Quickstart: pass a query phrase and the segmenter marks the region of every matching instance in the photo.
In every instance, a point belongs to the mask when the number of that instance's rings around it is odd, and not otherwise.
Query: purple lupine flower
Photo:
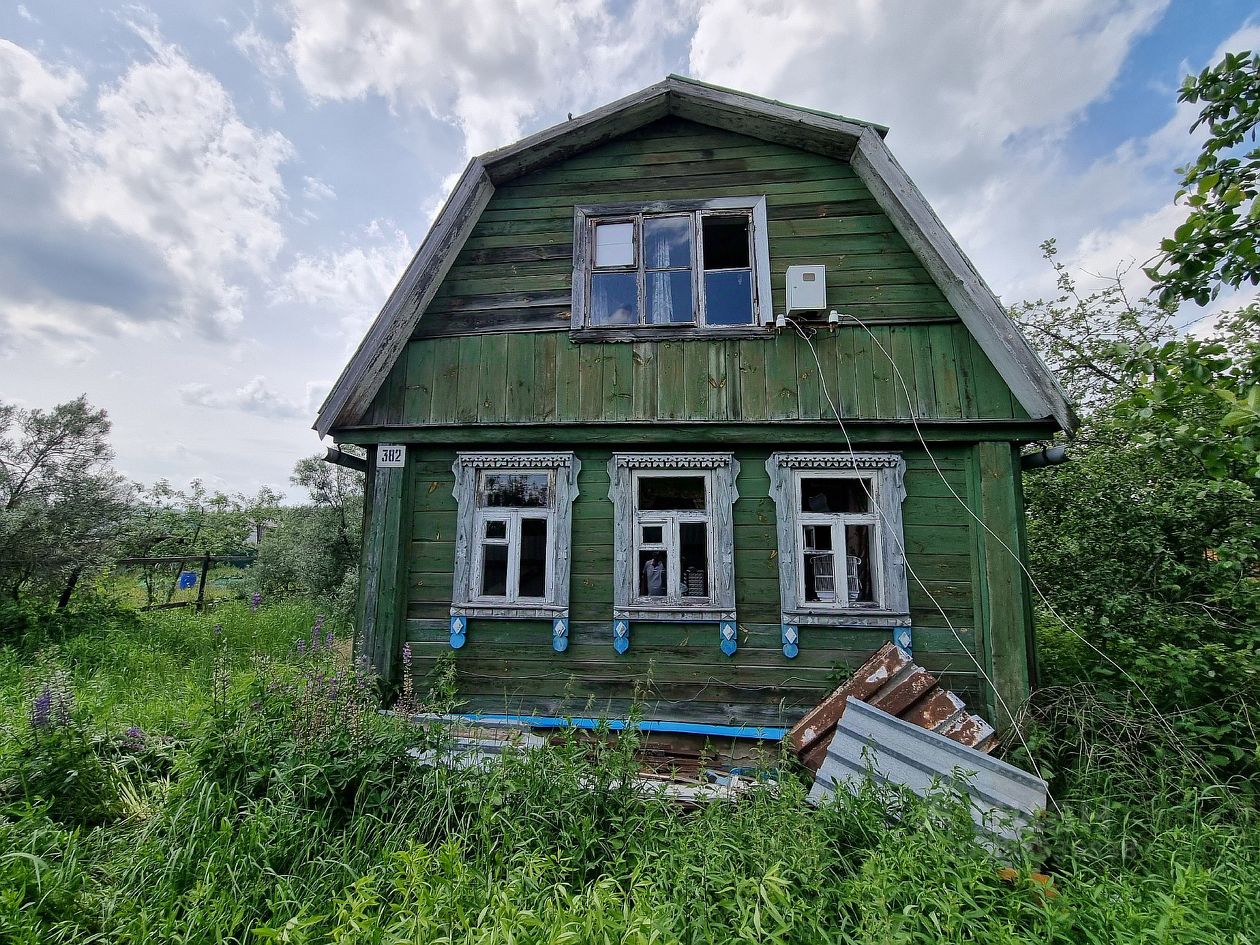
[[[320,649],[321,637],[321,628],[317,621],[311,628],[310,639],[310,648],[313,653]]]
[[[214,637],[221,637],[223,633],[223,628],[221,624],[216,624],[213,629]]]
[[[402,652],[402,658],[405,674],[410,675],[412,666],[412,653],[409,641],[408,642],[404,644]]]
[[[261,593],[256,591],[251,595],[250,606],[251,612],[257,612],[262,602],[262,597]]]
[[[296,645],[297,655],[300,657],[304,657],[306,652],[306,641],[303,639],[297,639]]]
[[[325,632],[325,648],[331,650],[333,647],[335,640],[334,630],[330,628]]]
[[[46,684],[35,699],[32,707],[31,722],[33,727],[39,729],[46,728],[50,725],[53,695],[50,685]]]
[[[137,751],[141,750],[145,747],[146,739],[145,733],[137,726],[133,725],[128,728],[124,734],[124,742],[126,747],[133,751]]]

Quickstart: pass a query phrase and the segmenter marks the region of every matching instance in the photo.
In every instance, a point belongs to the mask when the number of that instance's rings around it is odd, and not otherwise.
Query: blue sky
[[[43,407],[83,392],[111,413],[120,468],[136,479],[202,480],[234,491],[285,483],[294,460],[317,449],[312,413],[396,280],[466,158],[649,84],[669,71],[890,125],[889,144],[997,292],[1009,303],[1054,291],[1037,243],[1054,235],[1063,261],[1084,279],[1149,257],[1183,212],[1170,204],[1178,167],[1195,153],[1192,110],[1175,102],[1179,79],[1233,49],[1260,47],[1260,21],[1253,4],[1223,0],[1045,0],[1034,2],[891,0],[826,3],[797,0],[288,0],[284,3],[17,4],[0,0],[0,399]]]

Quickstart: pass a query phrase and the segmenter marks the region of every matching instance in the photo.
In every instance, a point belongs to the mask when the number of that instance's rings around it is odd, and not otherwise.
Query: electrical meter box
[[[820,311],[826,308],[826,267],[822,265],[797,265],[788,267],[786,275],[786,308],[789,315],[795,312]]]

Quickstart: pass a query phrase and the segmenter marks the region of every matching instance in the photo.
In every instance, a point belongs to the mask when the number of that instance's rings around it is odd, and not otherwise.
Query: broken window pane
[[[708,584],[708,553],[706,524],[702,522],[683,522],[678,525],[679,536],[680,594],[685,597],[704,598],[709,597]]]
[[[705,489],[705,480],[703,476],[645,476],[638,479],[638,509],[647,511],[670,510],[702,510],[706,508]]]
[[[507,544],[483,544],[482,548],[483,558],[481,595],[486,596],[504,597],[507,591],[508,549]]]
[[[750,268],[749,218],[741,216],[716,216],[710,215],[703,218],[703,269],[708,270]]]
[[[548,473],[483,473],[481,487],[481,506],[486,507],[514,507],[518,508],[545,507],[549,504],[550,485]]]
[[[639,553],[639,597],[664,597],[666,593],[666,583],[668,570],[667,561],[667,552],[660,550],[644,550]]]
[[[872,480],[849,477],[822,477],[801,479],[801,512],[863,514],[869,512],[869,495],[874,493]]]
[[[849,603],[866,604],[875,602],[872,573],[872,552],[871,545],[872,525],[846,525],[845,536],[847,559],[848,591]]]
[[[672,269],[691,268],[691,222],[689,217],[670,217],[645,217],[643,223],[644,255],[644,265],[646,269]]]
[[[591,324],[595,326],[633,325],[638,323],[638,301],[637,278],[634,273],[593,273],[591,279]]]
[[[646,278],[646,309],[649,324],[687,323],[693,320],[691,274],[690,270],[661,272],[648,272]]]
[[[633,266],[635,262],[634,243],[634,224],[630,222],[604,223],[595,225],[594,252],[594,264],[596,268]]]
[[[519,596],[525,598],[542,598],[546,596],[546,574],[547,520],[540,518],[530,518],[522,517],[520,521]]]
[[[705,274],[705,320],[708,325],[729,325],[752,324],[754,319],[751,271],[709,272]]]

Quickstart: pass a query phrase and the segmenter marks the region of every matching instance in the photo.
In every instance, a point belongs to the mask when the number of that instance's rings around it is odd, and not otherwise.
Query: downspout
[[[1067,445],[1045,447],[1033,453],[1020,455],[1020,468],[1025,471],[1030,471],[1066,463],[1070,458]]]
[[[347,453],[336,447],[328,447],[322,461],[361,472],[366,473],[368,468],[366,459]]]

